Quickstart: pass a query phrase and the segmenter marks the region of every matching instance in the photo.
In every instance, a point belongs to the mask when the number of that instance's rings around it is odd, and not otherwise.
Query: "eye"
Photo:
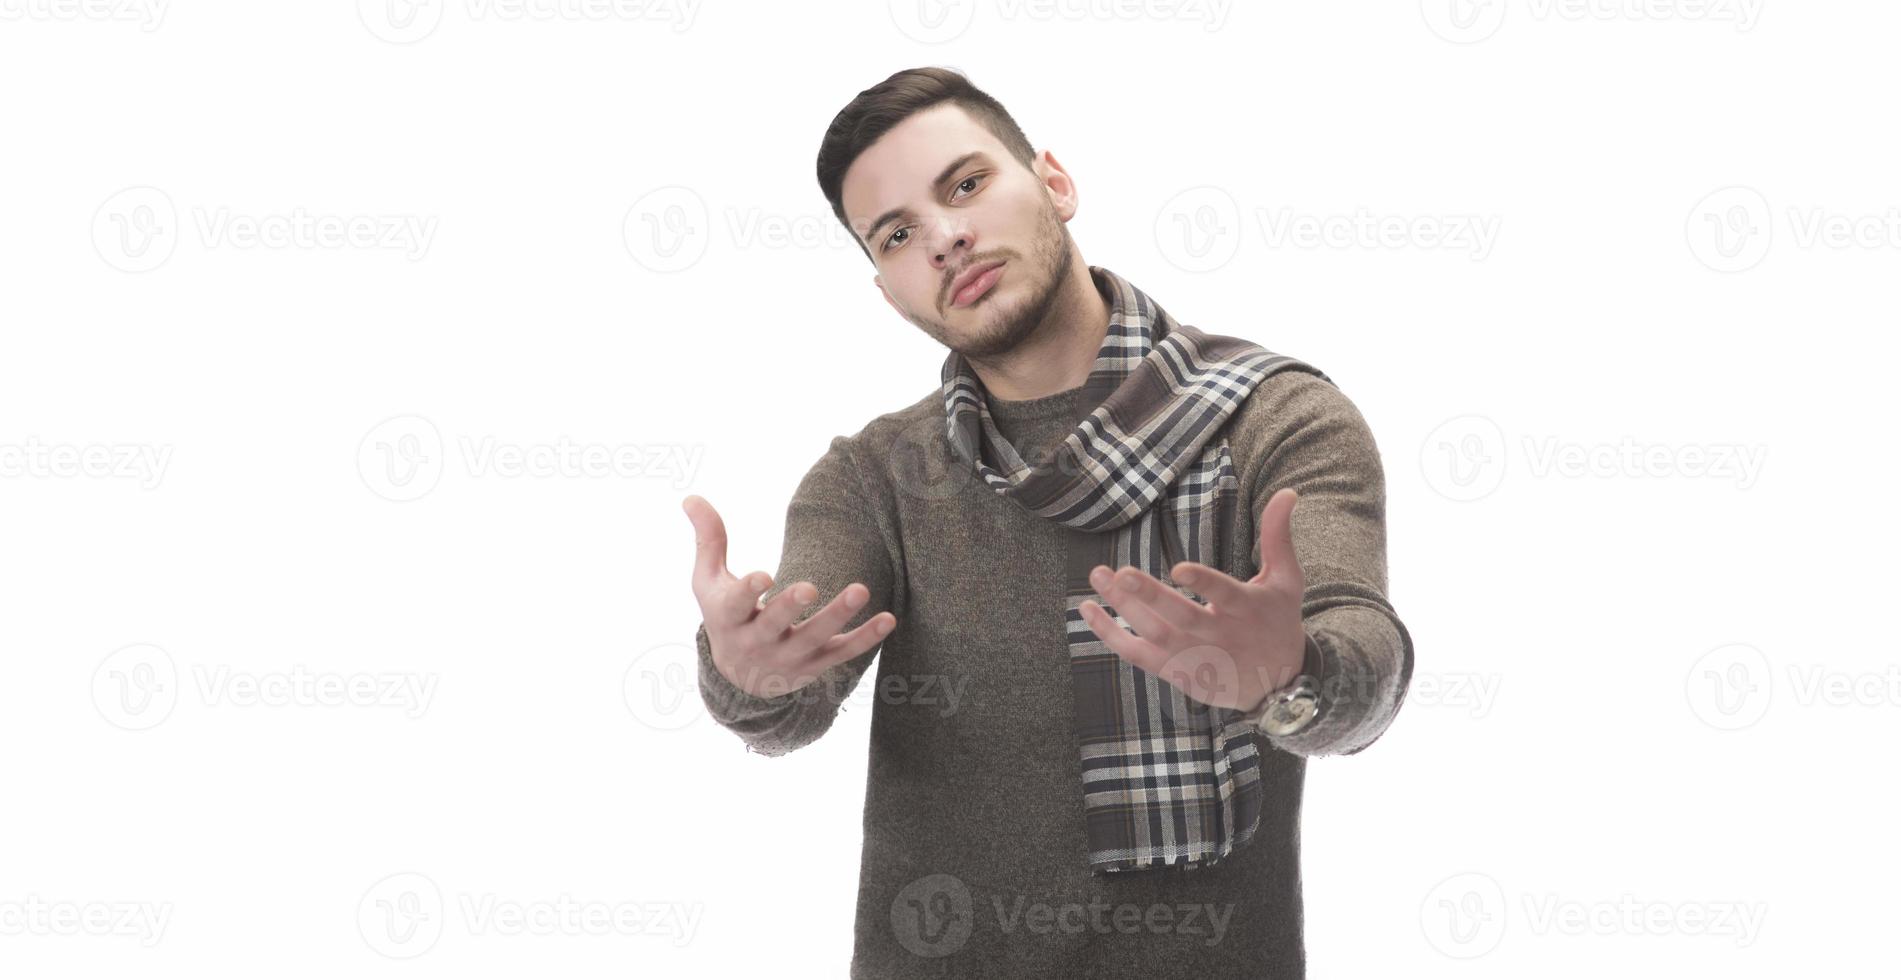
[[[979,185],[987,178],[987,174],[977,173],[966,177],[956,185],[955,190],[963,191],[965,196],[975,192],[976,186],[970,186],[969,190],[964,189],[970,185]],[[880,247],[881,253],[890,251],[894,244],[900,245],[904,242],[898,239],[898,235],[906,235],[908,240],[909,227],[901,227],[895,231],[883,241]]]

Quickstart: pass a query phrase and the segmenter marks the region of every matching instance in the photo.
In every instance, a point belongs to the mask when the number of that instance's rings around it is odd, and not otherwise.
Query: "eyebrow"
[[[954,176],[954,174],[976,158],[987,158],[982,151],[973,151],[961,155],[945,167],[931,183],[930,187],[934,191],[939,189]],[[909,209],[901,206],[887,211],[868,227],[863,240],[869,246],[871,236],[888,223],[909,214]]]

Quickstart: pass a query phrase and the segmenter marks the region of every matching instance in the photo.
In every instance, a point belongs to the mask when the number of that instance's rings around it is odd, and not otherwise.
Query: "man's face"
[[[875,281],[896,311],[947,347],[973,358],[994,358],[1017,347],[1041,325],[1072,265],[1072,246],[1065,224],[1076,208],[1073,186],[1049,153],[1038,154],[1036,172],[1022,167],[995,136],[954,104],[945,103],[910,116],[864,150],[847,170],[841,193],[846,217],[869,251],[877,271]]]

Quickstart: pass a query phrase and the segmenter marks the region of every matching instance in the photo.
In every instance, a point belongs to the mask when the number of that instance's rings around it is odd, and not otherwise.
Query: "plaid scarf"
[[[1240,492],[1227,440],[1215,435],[1258,383],[1275,372],[1294,368],[1327,377],[1309,364],[1237,338],[1208,334],[1176,322],[1143,292],[1105,268],[1088,268],[1112,304],[1107,331],[1082,395],[1094,408],[1042,464],[1029,467],[997,429],[986,405],[984,386],[961,354],[951,352],[941,373],[949,439],[957,456],[999,494],[1064,527],[1067,549],[1064,620],[1068,643],[1090,868],[1098,873],[1172,866],[1188,869],[1211,865],[1251,839],[1262,811],[1258,734],[1238,710],[1206,705],[1113,654],[1081,617],[1080,602],[1093,598],[1122,626],[1135,632],[1088,584],[1092,567],[1135,565],[1199,602],[1201,597],[1167,579],[1167,568],[1185,559],[1226,571],[1226,551]]]

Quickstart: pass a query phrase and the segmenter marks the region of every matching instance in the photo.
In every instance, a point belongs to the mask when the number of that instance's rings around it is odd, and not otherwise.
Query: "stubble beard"
[[[1073,266],[1073,251],[1067,229],[1051,207],[1045,206],[1043,227],[1032,248],[1028,272],[1042,270],[1045,274],[1039,287],[1011,308],[992,309],[988,325],[977,336],[959,339],[944,323],[913,318],[913,322],[946,347],[973,361],[993,360],[1015,350],[1034,336],[1042,326],[1056,302]]]

